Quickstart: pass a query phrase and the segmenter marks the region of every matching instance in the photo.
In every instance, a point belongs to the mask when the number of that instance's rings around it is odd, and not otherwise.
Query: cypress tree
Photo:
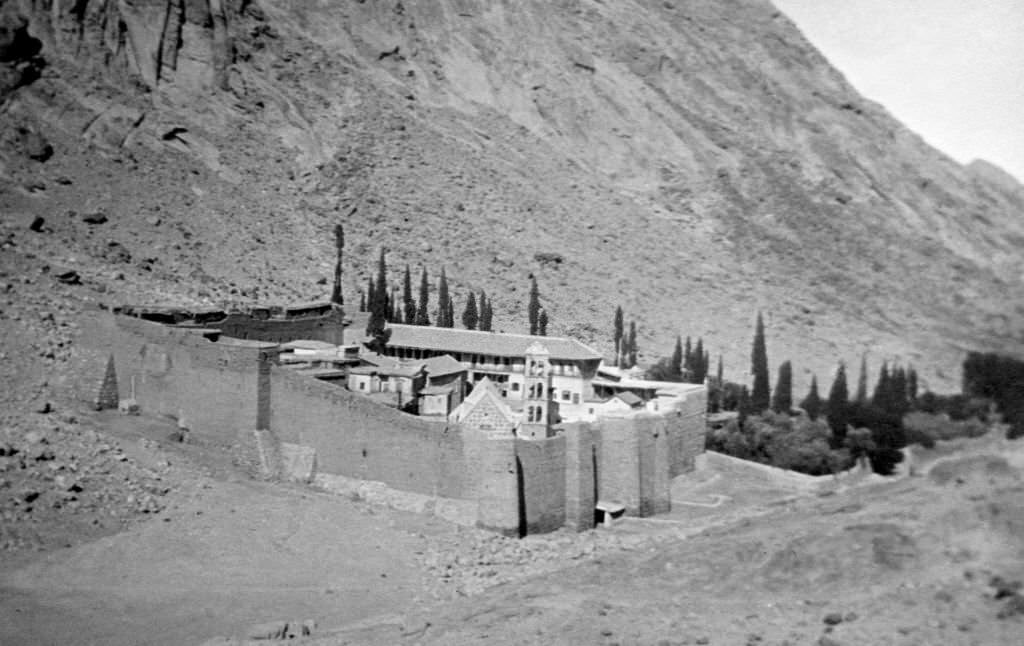
[[[371,279],[371,288],[369,300],[369,308],[370,314],[365,335],[372,338],[368,345],[373,352],[382,353],[389,337],[390,330],[386,329],[386,321],[388,313],[386,275],[384,252],[382,248],[378,274],[378,282],[374,285]]]
[[[366,294],[360,289],[360,295],[359,312],[366,312]]]
[[[740,389],[737,399],[738,420],[741,428],[747,417],[757,413],[752,410],[750,392],[747,386],[743,385]]]
[[[547,336],[547,328],[549,320],[545,309],[541,309],[539,314],[538,321],[538,336]]]
[[[380,251],[377,279],[375,284],[378,292],[378,304],[379,312],[385,321],[391,319],[391,309],[388,285],[387,281],[386,250],[382,247]]]
[[[677,337],[671,359],[670,368],[670,373],[674,379],[681,381],[682,379],[683,357],[683,350],[681,337],[677,335]]]
[[[692,383],[694,374],[695,372],[693,363],[693,353],[692,348],[691,339],[688,335],[685,342],[683,354],[683,371],[685,374],[688,383]]]
[[[469,330],[476,330],[480,319],[474,293],[470,292],[462,317],[462,322],[465,328]]]
[[[893,369],[890,381],[891,385],[890,398],[892,402],[892,412],[902,417],[908,410],[906,374],[902,367],[898,366]]]
[[[767,356],[762,315],[758,312],[755,331],[755,335],[752,348],[752,364],[753,386],[751,396],[751,406],[756,415],[770,407],[770,379]]]
[[[620,367],[621,348],[624,332],[623,312],[621,306],[617,306],[614,314],[613,331],[613,337],[615,352],[615,358],[614,363],[615,367]]]
[[[491,306],[484,290],[481,290],[479,301],[480,316],[479,325],[479,330],[484,331],[491,331],[492,319],[492,315]]]
[[[416,320],[416,303],[414,299],[412,289],[410,267],[406,264],[403,281],[404,321],[407,324],[415,324]]]
[[[445,269],[442,267],[438,290],[438,304],[437,327],[451,327],[447,322],[447,309],[450,298],[449,293]]]
[[[429,309],[429,288],[427,271],[424,266],[421,275],[421,279],[419,289],[419,299],[418,306],[416,311],[415,324],[422,326],[430,326]]]
[[[891,390],[890,376],[887,362],[883,361],[873,394],[872,399],[872,404],[878,408],[886,411],[891,410],[892,404],[890,396]]]
[[[628,357],[629,367],[634,367],[637,362],[637,336],[635,320],[631,320],[630,325],[628,338],[629,352],[629,359]]]
[[[529,335],[537,335],[539,327],[539,315],[540,311],[539,292],[535,276],[531,278],[531,286],[529,296],[528,308],[529,330]]]
[[[718,361],[716,376],[719,384],[722,385],[724,384],[724,370],[723,357],[720,353]]]
[[[705,379],[709,373],[710,367],[710,353],[708,350],[704,350],[704,355],[702,359],[702,372]],[[703,378],[701,382],[703,384]]]
[[[445,316],[446,316],[446,327],[450,328],[454,328],[454,303],[453,299],[449,294],[448,304],[447,304]]]
[[[338,224],[334,228],[336,255],[336,262],[334,270],[334,281],[332,290],[331,303],[339,305],[343,305],[342,282],[342,268],[344,241],[344,233],[342,225]]]
[[[372,276],[368,278],[368,282],[366,296],[366,307],[364,311],[371,312],[375,298],[377,297],[377,290]]]
[[[817,419],[821,412],[822,408],[822,401],[818,392],[818,388],[816,380],[816,376],[812,375],[812,379],[808,395],[801,402],[799,406],[806,412],[809,418],[813,420]]]
[[[777,384],[774,392],[772,409],[777,413],[783,413],[788,414],[792,407],[792,367],[790,361],[787,360],[781,364],[779,368]]]
[[[694,373],[692,383],[699,384],[703,384],[708,368],[705,362],[705,355],[702,338],[699,338],[693,351],[693,355]]]
[[[907,395],[908,403],[912,406],[916,403],[918,392],[918,380],[916,371],[911,365],[908,369],[907,378]]]
[[[849,396],[844,364],[840,362],[837,372],[828,397],[826,414],[829,425],[832,431],[832,444],[836,447],[842,446],[845,438],[849,421]]]
[[[867,401],[867,374],[866,353],[862,358],[858,383],[855,399],[856,403],[861,404],[865,404]]]

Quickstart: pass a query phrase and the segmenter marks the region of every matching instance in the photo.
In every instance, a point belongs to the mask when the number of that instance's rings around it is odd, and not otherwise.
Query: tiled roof
[[[388,346],[426,349],[451,353],[462,353],[517,357],[525,355],[527,349],[531,344],[539,342],[549,351],[551,360],[597,360],[602,358],[601,354],[589,347],[573,339],[558,337],[545,337],[517,334],[511,334],[399,324],[393,324],[389,326],[391,336],[388,342]]]

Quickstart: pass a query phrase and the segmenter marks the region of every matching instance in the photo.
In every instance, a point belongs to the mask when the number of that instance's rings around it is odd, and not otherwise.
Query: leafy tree
[[[442,267],[438,290],[438,306],[437,327],[453,327],[453,324],[449,324],[448,313],[448,307],[451,300],[447,281],[445,269]]]
[[[756,414],[754,413],[751,401],[750,392],[747,386],[743,385],[740,389],[738,394],[737,401],[738,420],[741,427],[749,416]]]
[[[645,379],[656,381],[677,382],[682,382],[682,375],[675,371],[672,357],[663,357],[652,366],[645,372]],[[711,406],[711,394],[709,391],[709,409]],[[708,411],[712,413],[717,411]]]
[[[826,413],[827,419],[832,432],[834,446],[838,447],[843,445],[849,423],[849,395],[844,364],[840,362],[837,372],[828,397]]]
[[[427,271],[425,266],[422,271],[419,289],[419,299],[418,306],[416,311],[415,324],[422,326],[430,326],[429,311],[429,288]]]
[[[799,405],[807,414],[809,418],[813,420],[817,418],[822,412],[823,404],[818,392],[818,388],[816,380],[816,376],[812,375],[812,379],[809,390],[808,395],[803,399]]]
[[[781,364],[779,368],[777,384],[775,389],[772,408],[776,413],[783,414],[788,414],[792,407],[792,367],[790,361],[786,361]]]
[[[759,413],[769,408],[770,404],[770,387],[769,382],[770,378],[768,364],[762,315],[758,311],[755,333],[752,350],[752,364],[753,386],[751,396],[751,406],[754,413]]]
[[[409,324],[415,324],[417,311],[412,289],[410,267],[406,264],[403,280],[404,323]]]
[[[540,310],[539,293],[536,278],[531,276],[531,286],[529,296],[528,308],[529,330],[529,335],[537,335],[539,328],[539,318]]]
[[[344,232],[342,224],[337,224],[334,230],[335,238],[336,260],[334,271],[334,281],[332,291],[331,302],[338,305],[343,305],[344,301],[342,291],[342,267],[344,243]]]
[[[613,327],[613,338],[615,350],[615,358],[614,365],[619,368],[624,330],[623,312],[621,306],[617,306],[614,316]]]
[[[866,354],[863,354],[861,363],[856,394],[854,400],[857,404],[863,404],[867,402],[867,371]]]
[[[538,320],[538,332],[537,330],[539,336],[547,336],[547,329],[549,320],[545,309],[541,309]]]
[[[465,328],[469,330],[475,330],[479,322],[479,315],[476,303],[476,299],[474,293],[470,292],[462,317],[462,322]]]

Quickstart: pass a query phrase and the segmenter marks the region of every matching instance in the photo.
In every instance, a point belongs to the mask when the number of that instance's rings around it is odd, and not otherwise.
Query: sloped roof
[[[513,334],[398,324],[393,324],[389,326],[391,336],[388,342],[388,346],[418,348],[451,353],[458,352],[463,353],[518,357],[526,354],[528,348],[535,343],[541,343],[550,353],[551,359],[576,361],[581,360],[598,360],[602,358],[601,354],[576,340],[562,337],[545,337],[517,334]]]
[[[459,362],[447,354],[427,359],[422,361],[429,375],[436,376],[466,372],[466,368]]]
[[[325,341],[304,339],[298,339],[281,344],[281,348],[288,349],[317,350],[333,350],[337,348],[337,345]]]
[[[452,421],[459,422],[484,400],[489,400],[499,411],[510,425],[514,425],[516,421],[516,416],[500,395],[492,381],[484,376],[475,386],[470,394],[452,412],[449,417]]]
[[[613,398],[619,399],[631,407],[634,407],[642,404],[643,400],[638,396],[633,393],[627,391],[618,393]]]
[[[422,388],[419,392],[420,394],[425,396],[432,395],[444,395],[452,393],[454,390],[454,383],[441,386],[430,386]]]

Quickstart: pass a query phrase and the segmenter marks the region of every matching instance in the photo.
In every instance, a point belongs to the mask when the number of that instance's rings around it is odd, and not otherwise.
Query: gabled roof
[[[449,419],[455,422],[461,421],[477,406],[485,403],[493,405],[506,420],[510,428],[514,427],[516,420],[516,416],[503,399],[490,379],[484,376],[475,386],[470,394],[449,414]]]
[[[513,334],[398,324],[390,324],[391,335],[388,346],[416,348],[452,353],[465,353],[515,357],[524,356],[531,344],[540,343],[550,354],[552,360],[600,360],[603,355],[574,339],[559,337],[545,337],[517,334]]]

